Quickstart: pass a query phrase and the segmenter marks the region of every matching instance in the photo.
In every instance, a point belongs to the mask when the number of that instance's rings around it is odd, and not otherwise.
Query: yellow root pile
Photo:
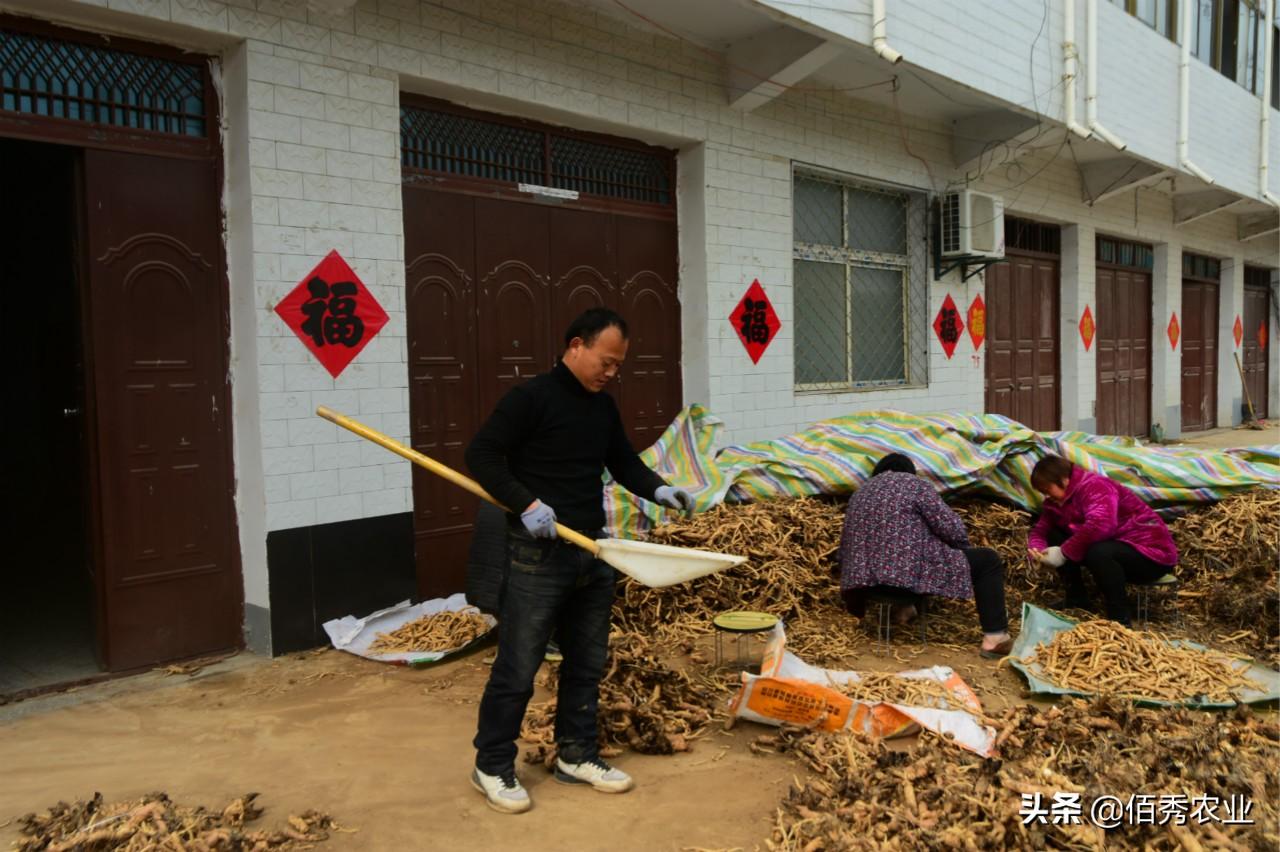
[[[490,628],[489,622],[474,607],[459,611],[447,611],[418,618],[393,631],[378,634],[368,650],[375,653],[397,653],[443,651],[459,648],[488,632]]]
[[[1072,629],[1057,633],[1050,642],[1039,644],[1025,663],[1040,665],[1044,677],[1060,686],[1119,697],[1181,701],[1185,700],[1236,701],[1242,690],[1263,688],[1231,666],[1231,659],[1223,654],[1187,648],[1176,648],[1155,633],[1134,631],[1111,621],[1097,620],[1080,623]]]

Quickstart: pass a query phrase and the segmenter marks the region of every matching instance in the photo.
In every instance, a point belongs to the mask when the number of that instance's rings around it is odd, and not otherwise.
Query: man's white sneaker
[[[598,791],[610,793],[624,793],[635,787],[632,778],[626,773],[597,758],[583,763],[570,764],[561,759],[557,759],[554,775],[557,781],[568,784],[588,784]]]
[[[499,812],[514,814],[525,812],[531,808],[531,800],[527,792],[520,783],[513,769],[499,775],[491,775],[481,772],[478,768],[473,770],[471,781],[474,787],[484,795],[489,806]]]

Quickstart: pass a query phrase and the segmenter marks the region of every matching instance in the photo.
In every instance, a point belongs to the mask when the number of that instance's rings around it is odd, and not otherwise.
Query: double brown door
[[[986,280],[987,311],[985,411],[1002,414],[1036,431],[1049,431],[1059,429],[1059,353],[1057,340],[1059,275],[1058,258],[1044,255],[1008,252],[1007,262],[989,267]]]
[[[1131,268],[1099,264],[1096,273],[1096,340],[1097,390],[1096,413],[1098,434],[1110,435],[1145,436],[1150,432],[1151,383],[1150,378],[1151,343],[1151,273]]]
[[[1181,429],[1185,432],[1206,430],[1217,427],[1217,355],[1219,287],[1217,283],[1202,280],[1184,279],[1182,287],[1181,356]]]
[[[411,433],[414,448],[465,472],[464,450],[480,425],[508,389],[551,367],[564,348],[563,333],[573,318],[593,305],[614,308],[626,318],[631,331],[627,363],[612,390],[636,448],[649,446],[669,424],[681,406],[679,308],[676,296],[676,230],[674,221],[562,207],[408,186],[404,190]],[[420,593],[430,596],[461,590],[476,501],[462,490],[418,469],[414,473],[415,546]]]
[[[214,162],[92,150],[84,151],[87,247],[87,326],[91,367],[90,426],[94,432],[100,638],[108,668],[121,669],[233,647],[240,642],[241,588],[233,533],[231,464],[227,428],[227,320],[221,256],[219,175]]]
[[[1246,276],[1242,322],[1242,363],[1245,374],[1249,398],[1259,419],[1267,417],[1269,410],[1269,379],[1270,323],[1271,309],[1269,279],[1271,274],[1270,270],[1258,268],[1245,268]]]

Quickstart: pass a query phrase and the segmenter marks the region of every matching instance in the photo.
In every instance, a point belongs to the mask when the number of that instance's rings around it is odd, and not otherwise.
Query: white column
[[[708,272],[706,210],[706,145],[699,144],[679,153],[677,160],[677,171],[680,268],[678,293],[680,302],[682,333],[682,391],[684,404],[699,403],[706,405],[710,400],[710,362],[708,341],[711,336],[708,324]]]
[[[1218,361],[1217,392],[1218,409],[1217,414],[1217,425],[1222,428],[1242,423],[1241,408],[1244,396],[1240,375],[1236,365],[1235,354],[1240,351],[1236,349],[1232,330],[1237,316],[1242,316],[1244,299],[1244,261],[1240,256],[1222,259],[1220,277],[1217,340]]]
[[[228,49],[221,67],[226,127],[224,138],[227,272],[230,292],[230,341],[232,397],[233,459],[236,480],[235,501],[245,599],[244,630],[246,646],[256,653],[271,655],[266,537],[266,495],[264,474],[260,392],[262,379],[259,357],[259,312],[257,308],[251,175],[254,152],[248,130],[250,109],[247,47],[242,43]]]
[[[1166,331],[1171,316],[1176,312],[1182,324],[1181,290],[1182,248],[1177,242],[1155,245],[1152,284],[1152,398],[1151,403],[1152,423],[1160,425],[1169,439],[1181,436],[1181,348],[1169,347]]]
[[[1062,428],[1066,430],[1076,429],[1091,432],[1096,431],[1096,316],[1095,233],[1092,225],[1066,225],[1062,229],[1062,244],[1060,298],[1060,339]],[[1080,320],[1087,305],[1095,322],[1094,338],[1086,352],[1079,330]]]

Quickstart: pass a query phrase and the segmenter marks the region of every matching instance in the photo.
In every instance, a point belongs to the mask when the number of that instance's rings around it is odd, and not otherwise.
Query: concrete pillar
[[[1268,328],[1267,346],[1264,353],[1270,360],[1268,398],[1268,408],[1267,417],[1280,417],[1280,366],[1274,354],[1280,345],[1280,269],[1272,269],[1270,279],[1270,308],[1266,320]]]
[[[1096,430],[1096,304],[1095,232],[1091,224],[1066,225],[1062,229],[1062,247],[1060,293],[1060,337],[1062,429],[1092,432]],[[1087,351],[1078,328],[1087,305],[1095,323],[1094,338]]]
[[[236,483],[235,500],[245,599],[244,624],[245,645],[252,651],[270,656],[271,646],[266,539],[266,508],[260,392],[262,385],[258,346],[260,313],[257,308],[251,168],[248,49],[242,42],[226,50],[221,81],[224,103],[224,134],[227,271],[230,294],[230,366],[232,382],[233,451]]]
[[[1244,258],[1234,257],[1222,259],[1219,286],[1218,338],[1217,426],[1222,427],[1237,425],[1242,422],[1241,409],[1243,402],[1243,389],[1234,354],[1239,353],[1235,346],[1233,328],[1236,318],[1243,313],[1244,283]]]
[[[1152,334],[1151,383],[1152,393],[1151,408],[1153,425],[1160,425],[1169,439],[1181,436],[1181,348],[1169,347],[1166,330],[1171,316],[1176,313],[1182,323],[1181,295],[1182,249],[1179,243],[1167,243],[1154,246],[1154,262],[1152,278]]]
[[[681,309],[682,341],[682,383],[684,404],[710,403],[710,374],[708,302],[709,294],[706,213],[706,145],[698,144],[679,152],[677,160],[677,191],[680,265],[678,291]]]

